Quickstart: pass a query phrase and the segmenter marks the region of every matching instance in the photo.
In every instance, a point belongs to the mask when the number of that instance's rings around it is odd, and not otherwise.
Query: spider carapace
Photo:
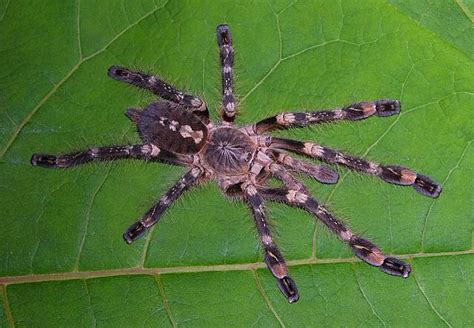
[[[265,263],[274,277],[280,290],[291,304],[299,299],[299,293],[295,283],[289,276],[287,266],[272,237],[264,208],[264,201],[274,201],[301,208],[320,221],[350,247],[357,257],[369,264],[378,267],[385,273],[407,278],[411,267],[400,259],[384,255],[376,245],[352,232],[347,225],[333,215],[310,194],[306,186],[295,177],[295,173],[304,174],[324,184],[336,183],[339,175],[332,168],[291,157],[290,152],[331,164],[340,165],[352,170],[377,177],[388,183],[413,187],[418,193],[435,198],[441,193],[441,186],[428,177],[397,165],[382,165],[365,159],[354,157],[315,143],[270,136],[268,132],[276,129],[299,128],[314,124],[361,120],[373,116],[383,117],[398,114],[400,110],[400,101],[383,99],[370,102],[360,102],[330,110],[281,113],[252,124],[241,126],[235,125],[236,105],[233,88],[233,68],[234,52],[231,35],[227,25],[218,25],[217,30],[217,41],[220,52],[222,87],[222,98],[219,123],[215,124],[210,121],[207,106],[201,97],[186,94],[156,76],[115,66],[109,67],[108,74],[111,78],[151,91],[160,98],[143,109],[129,108],[125,114],[137,127],[143,144],[97,147],[82,151],[60,155],[34,154],[31,159],[32,165],[50,168],[66,168],[94,161],[109,161],[127,158],[168,163],[187,167],[188,171],[135,223],[126,230],[123,237],[127,243],[131,243],[142,235],[160,219],[167,208],[186,190],[207,180],[214,180],[226,196],[246,202],[250,209],[263,250]],[[283,187],[269,187],[268,182],[271,177],[280,181]]]

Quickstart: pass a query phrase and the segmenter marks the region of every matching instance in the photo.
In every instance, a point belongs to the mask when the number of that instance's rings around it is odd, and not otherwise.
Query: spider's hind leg
[[[288,268],[282,255],[273,241],[269,227],[265,216],[262,197],[258,193],[254,185],[249,185],[244,189],[245,197],[252,212],[254,221],[262,247],[263,245],[265,262],[269,270],[276,279],[278,287],[290,304],[291,303],[297,302],[299,298],[299,294],[295,283],[292,278],[288,276]]]
[[[385,256],[379,248],[371,242],[356,235],[341,221],[335,217],[329,212],[312,197],[304,191],[278,188],[259,188],[258,192],[265,199],[285,203],[291,206],[300,207],[311,214],[322,222],[331,232],[335,234],[350,247],[355,255],[368,264],[379,267],[382,272],[392,275],[407,278],[411,270],[410,266],[406,263],[397,258]]]

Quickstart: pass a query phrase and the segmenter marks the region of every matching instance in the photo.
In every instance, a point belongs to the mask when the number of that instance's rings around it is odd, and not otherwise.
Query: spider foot
[[[123,81],[129,83],[135,84],[138,83],[143,82],[143,80],[140,75],[124,67],[116,66],[111,66],[108,70],[108,76],[116,80]]]
[[[317,166],[315,165],[313,170],[308,171],[307,174],[318,181],[325,184],[333,184],[337,183],[339,178],[339,174],[334,170],[328,167],[322,166]]]
[[[127,229],[123,235],[123,237],[124,241],[128,244],[130,244],[144,235],[144,234],[149,227],[145,226],[140,220],[132,225]]]
[[[371,265],[379,267],[381,271],[390,275],[399,276],[406,278],[408,277],[411,270],[410,266],[404,262],[396,258],[392,257],[386,257],[378,247],[369,241],[356,236],[352,236],[349,243],[352,248],[355,255],[367,263]]]
[[[416,191],[424,195],[429,197],[436,198],[438,197],[442,190],[442,187],[438,184],[428,177],[417,173],[417,177],[413,186]]]
[[[286,298],[289,304],[294,303],[298,301],[299,299],[299,293],[296,285],[292,278],[288,277],[290,276],[286,276],[280,279],[277,279],[277,285],[280,290]]]
[[[390,275],[399,276],[406,278],[408,277],[411,271],[411,266],[402,261],[396,258],[392,257],[387,257],[384,261],[380,268],[381,271]]]
[[[48,168],[53,168],[58,166],[57,161],[57,156],[45,154],[33,154],[31,158],[31,164],[34,166],[38,166]]]
[[[393,100],[381,99],[374,102],[361,102],[353,104],[344,108],[344,112],[348,120],[359,120],[364,119],[372,115],[374,115],[382,117],[394,115],[400,113],[400,102],[397,100]]]
[[[217,26],[217,36],[218,46],[220,47],[224,45],[230,45],[232,42],[230,33],[229,28],[227,24],[222,24]]]
[[[417,173],[407,168],[402,167],[398,166],[391,165],[382,167],[382,169],[380,177],[385,181],[393,184],[404,185],[411,185],[419,193],[429,197],[436,198],[438,197],[442,190],[441,186],[428,177]]]
[[[394,115],[399,113],[400,111],[400,101],[396,100],[383,99],[375,101],[376,112],[375,115],[382,117]]]

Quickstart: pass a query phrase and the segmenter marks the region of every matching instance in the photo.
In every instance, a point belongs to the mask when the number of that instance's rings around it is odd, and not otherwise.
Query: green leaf
[[[474,256],[472,251],[474,139],[473,6],[467,1],[302,1],[296,2],[230,1],[210,2],[154,1],[65,1],[33,2],[4,0],[0,2],[0,184],[0,277],[1,291],[0,326],[215,326],[472,326]],[[316,142],[385,163],[398,163],[432,177],[443,184],[443,193],[436,201],[417,194],[410,188],[393,186],[340,169],[340,182],[332,187],[305,180],[311,192],[356,231],[376,242],[387,253],[406,258],[414,269],[408,280],[387,276],[353,258],[345,246],[306,213],[280,204],[268,204],[274,231],[302,295],[298,304],[288,305],[263,264],[249,212],[243,204],[226,201],[213,182],[185,194],[146,237],[128,247],[120,235],[184,172],[183,168],[133,161],[94,164],[67,170],[45,170],[29,165],[32,152],[62,153],[97,145],[139,142],[134,129],[122,113],[129,107],[145,106],[154,97],[107,78],[106,69],[114,64],[155,72],[178,87],[205,97],[214,120],[218,118],[220,77],[214,27],[225,22],[231,26],[236,54],[236,92],[239,96],[238,124],[253,122],[282,111],[331,108],[357,101],[391,97],[402,101],[402,113],[398,116],[285,131],[278,134]]]

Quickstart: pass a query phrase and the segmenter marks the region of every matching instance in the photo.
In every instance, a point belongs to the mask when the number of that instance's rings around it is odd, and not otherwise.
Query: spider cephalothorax
[[[276,129],[283,129],[344,120],[355,121],[374,115],[383,117],[398,114],[400,110],[400,103],[396,100],[377,100],[373,102],[361,102],[333,110],[293,113],[282,113],[250,125],[238,126],[233,124],[236,112],[235,98],[233,92],[233,74],[232,69],[234,54],[231,35],[227,25],[219,25],[217,29],[217,37],[220,54],[222,85],[221,119],[216,126],[209,119],[209,113],[204,101],[198,97],[185,94],[157,77],[115,66],[108,70],[109,77],[149,90],[162,99],[142,109],[128,109],[126,115],[137,127],[143,144],[99,147],[62,155],[33,154],[31,161],[32,165],[50,168],[65,168],[95,161],[105,161],[129,158],[164,162],[189,167],[187,173],[151,208],[135,223],[127,229],[123,236],[127,243],[131,243],[142,235],[159,220],[164,212],[185,190],[206,180],[215,180],[226,196],[245,201],[251,210],[264,253],[264,258],[269,270],[276,279],[278,287],[290,303],[298,301],[299,295],[295,282],[289,277],[285,260],[275,244],[268,226],[263,205],[265,200],[281,202],[304,209],[324,224],[353,250],[355,255],[367,263],[380,268],[383,272],[396,276],[409,277],[410,266],[397,258],[385,256],[377,246],[353,233],[344,223],[335,217],[311,196],[304,184],[294,177],[293,172],[303,173],[323,183],[337,183],[338,174],[329,167],[317,165],[291,157],[288,152],[311,157],[330,164],[341,165],[353,170],[378,177],[386,182],[414,187],[417,192],[430,197],[439,197],[441,186],[427,177],[406,168],[394,165],[381,165],[374,162],[344,154],[338,151],[314,143],[268,136],[267,132]],[[267,185],[271,176],[281,181],[284,187],[272,188]]]

